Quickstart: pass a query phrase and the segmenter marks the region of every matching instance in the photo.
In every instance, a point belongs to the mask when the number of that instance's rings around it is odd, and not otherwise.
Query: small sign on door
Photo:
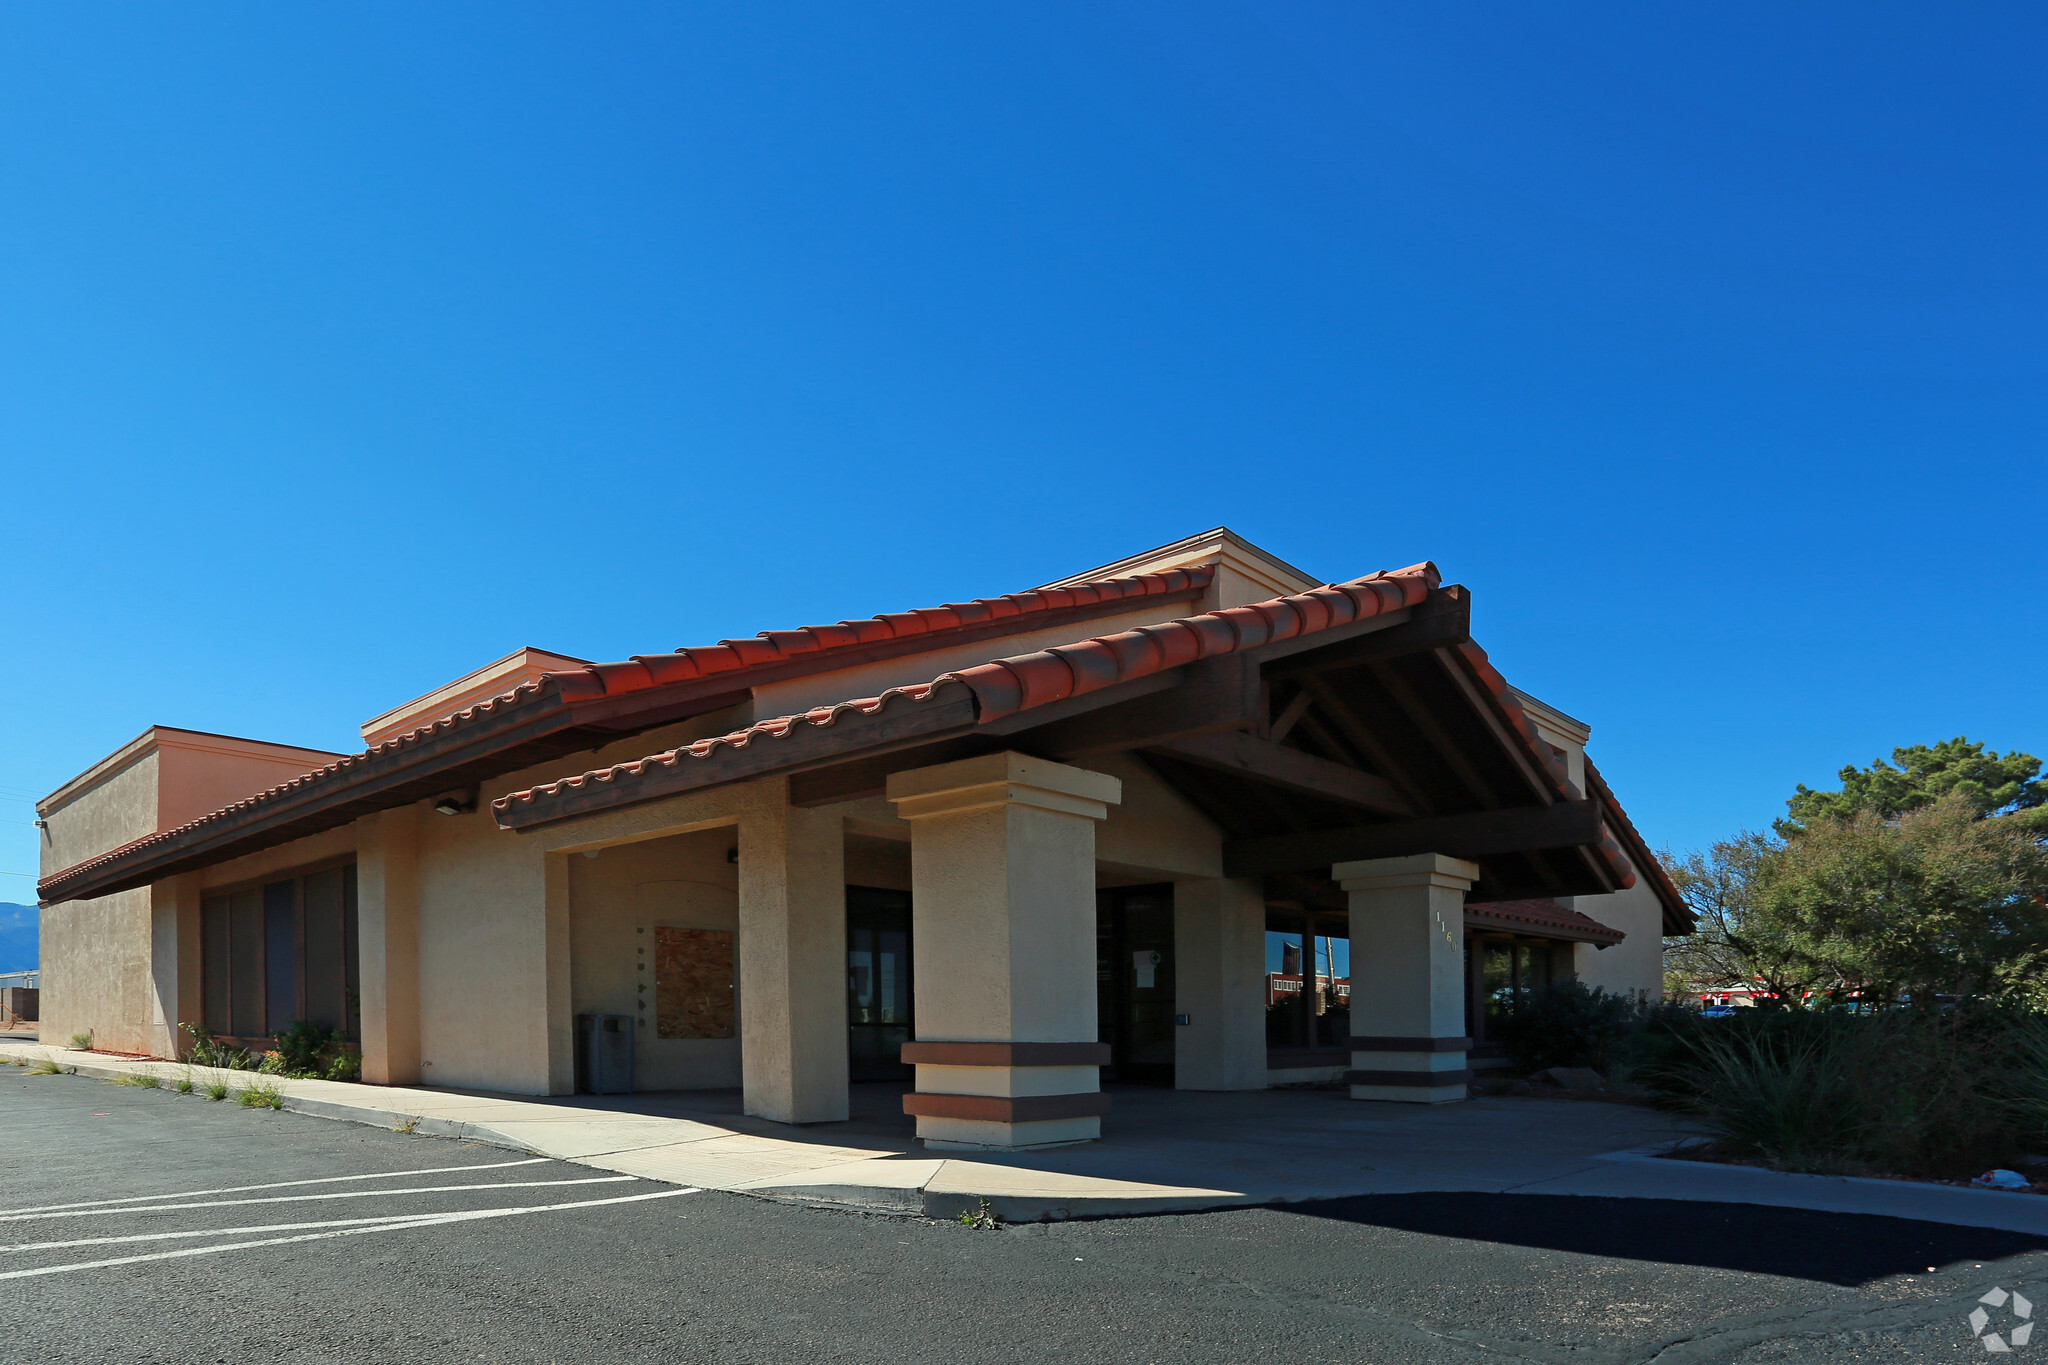
[[[1156,979],[1156,970],[1162,961],[1162,954],[1156,950],[1137,950],[1132,952],[1132,961],[1134,976],[1134,987],[1141,989],[1150,989],[1155,987]]]

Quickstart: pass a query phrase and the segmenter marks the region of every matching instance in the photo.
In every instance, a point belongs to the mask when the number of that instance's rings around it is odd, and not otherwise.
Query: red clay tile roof
[[[1627,934],[1553,901],[1536,898],[1493,902],[1469,903],[1465,906],[1465,923],[1468,928],[1489,928],[1600,944],[1606,946],[1622,942]]]
[[[1259,603],[1140,627],[945,674],[931,682],[890,689],[881,694],[766,720],[728,734],[704,739],[668,751],[511,793],[492,802],[497,812],[530,807],[593,783],[605,783],[660,767],[709,758],[723,748],[746,748],[759,739],[785,740],[807,728],[827,728],[849,714],[871,715],[894,706],[929,702],[951,687],[965,687],[975,697],[977,717],[982,723],[1215,656],[1248,649],[1419,604],[1441,581],[1435,564],[1425,563]]]
[[[845,657],[885,643],[929,641],[931,649],[945,646],[948,634],[1010,619],[1029,630],[1031,617],[1205,589],[1214,578],[1214,565],[1199,566],[1019,593],[820,626],[762,632],[756,637],[546,674],[492,698],[468,706],[174,828],[147,835],[52,874],[39,883],[39,896],[46,904],[76,897],[112,865],[134,862],[139,854],[180,844],[283,803],[314,805],[327,789],[347,782],[373,761],[395,756],[484,720],[549,699],[573,705],[713,677],[743,692],[756,672],[788,678],[792,664],[801,672],[830,671]],[[310,831],[300,828],[276,842],[302,837]],[[251,851],[238,846],[228,857]]]
[[[682,648],[667,654],[634,656],[628,661],[551,674],[565,697],[575,701],[691,681],[882,642],[931,635],[967,626],[1123,600],[1133,600],[1209,586],[1215,567],[1205,565],[1057,588],[1049,588],[828,625],[762,632],[753,639],[720,641],[714,646]]]
[[[781,742],[833,725],[845,717],[927,704],[966,689],[973,697],[978,722],[983,723],[1211,657],[1300,636],[1421,603],[1441,581],[1436,565],[1428,562],[1254,604],[1155,624],[952,672],[931,681],[758,722],[739,730],[508,794],[492,802],[501,825],[510,828],[546,823],[549,804],[573,794],[695,761],[706,761],[725,749],[747,749],[758,741]],[[1478,645],[1466,641],[1456,650],[1556,797],[1576,797],[1564,759],[1543,741],[1506,681]],[[1635,885],[1636,873],[1613,829],[1604,823],[1597,851],[1622,889]],[[1609,792],[1604,807],[1626,826]]]
[[[1687,935],[1696,932],[1698,921],[1668,876],[1659,857],[1649,848],[1589,757],[1584,764],[1589,786],[1610,817],[1609,828],[1617,831],[1633,865],[1640,869],[1657,895],[1663,910],[1663,932],[1668,935]]]

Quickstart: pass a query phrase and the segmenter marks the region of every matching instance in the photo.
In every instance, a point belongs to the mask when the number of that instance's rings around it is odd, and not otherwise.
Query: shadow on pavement
[[[1958,1262],[1978,1263],[2048,1248],[2048,1236],[1876,1216],[1693,1201],[1476,1193],[1433,1193],[1358,1197],[1280,1205],[1281,1212],[1425,1234],[1616,1258],[1718,1268],[1853,1287],[1892,1275],[1917,1275]]]

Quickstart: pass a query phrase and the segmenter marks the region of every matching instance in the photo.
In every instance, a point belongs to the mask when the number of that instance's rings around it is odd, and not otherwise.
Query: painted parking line
[[[126,1244],[175,1239],[304,1230],[309,1229],[418,1221],[434,1215],[408,1213],[242,1227],[213,1228],[159,1232],[0,1245],[0,1255],[88,1246]]]
[[[502,1162],[314,1178],[157,1195],[144,1195],[38,1206],[0,1211],[0,1217],[11,1215],[250,1192],[261,1190],[365,1180],[388,1179],[492,1170],[546,1163],[552,1159],[546,1156]]]
[[[142,1213],[174,1212],[182,1210],[321,1200],[332,1200],[429,1193],[489,1191],[493,1190],[628,1182],[639,1178],[629,1175],[609,1176],[553,1180],[347,1191],[168,1204],[73,1209],[0,1215],[0,1222],[11,1222]]]
[[[515,1208],[441,1213],[376,1224],[200,1247],[194,1247],[93,1261],[0,1272],[0,1281],[19,1279],[205,1255],[258,1247],[291,1244],[383,1232],[419,1229],[564,1210],[610,1206],[694,1194],[702,1191],[694,1187],[664,1190],[609,1199]]]

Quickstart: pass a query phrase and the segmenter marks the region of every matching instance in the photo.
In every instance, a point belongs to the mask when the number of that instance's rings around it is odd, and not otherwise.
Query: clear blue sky
[[[2048,18],[2027,5],[1614,4],[446,5],[9,6],[0,23],[0,444],[13,575],[4,599],[0,796],[42,793],[154,722],[340,749],[362,719],[524,643],[600,658],[1029,586],[1221,522],[1333,578],[1431,558],[1475,591],[1479,637],[1512,681],[1595,724],[1594,751],[1651,842],[1688,846],[1773,817],[1791,787],[1900,744],[1955,735],[2046,753],[2042,568]],[[33,871],[34,831],[0,823],[0,870]]]

